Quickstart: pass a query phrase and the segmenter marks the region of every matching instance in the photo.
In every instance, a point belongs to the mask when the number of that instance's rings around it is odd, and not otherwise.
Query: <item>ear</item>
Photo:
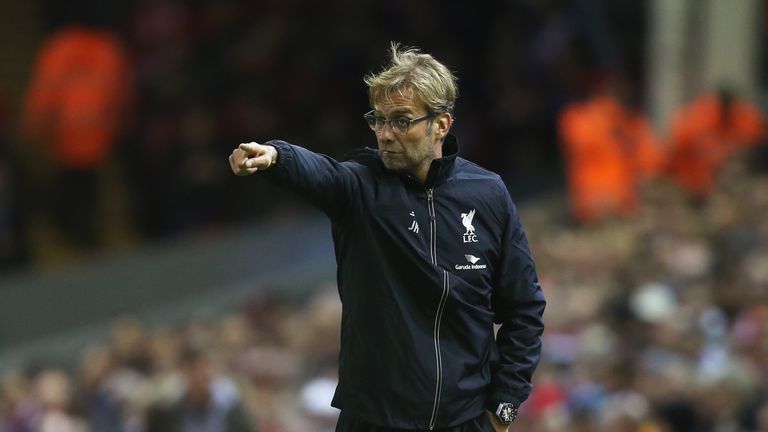
[[[435,133],[438,139],[443,139],[447,135],[453,122],[453,116],[449,113],[444,113],[436,116],[435,126],[436,124]]]

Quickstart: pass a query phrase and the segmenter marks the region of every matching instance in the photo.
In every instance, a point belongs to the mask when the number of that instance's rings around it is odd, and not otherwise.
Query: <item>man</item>
[[[765,121],[762,114],[756,106],[739,98],[731,91],[726,88],[721,88],[715,93],[705,92],[676,113],[671,126],[669,173],[672,179],[683,187],[696,202],[705,202],[715,188],[717,175],[727,160],[734,155],[755,147],[765,139]]]
[[[241,144],[229,157],[231,168],[236,175],[259,173],[292,191],[324,211],[332,220],[342,311],[339,382],[332,404],[341,410],[336,431],[429,430],[452,431],[505,431],[531,390],[531,376],[539,360],[545,302],[518,213],[500,177],[457,156],[457,139],[449,133],[457,92],[456,79],[447,68],[431,56],[414,49],[401,50],[395,43],[391,50],[391,64],[380,73],[365,77],[373,110],[363,116],[376,135],[379,150],[363,149],[343,163],[282,141]],[[494,321],[501,324],[494,343]]]
[[[127,124],[133,99],[129,61],[117,38],[109,31],[87,22],[63,27],[52,34],[40,49],[29,88],[26,93],[22,124],[24,138],[33,144],[44,147],[42,151],[34,151],[36,160],[42,154],[44,164],[49,164],[54,176],[51,180],[54,222],[62,235],[77,248],[90,250],[100,245],[101,238],[100,211],[105,170]]]
[[[612,217],[626,218],[635,214],[638,207],[638,189],[659,173],[663,166],[665,156],[646,116],[630,100],[622,86],[613,80],[607,80],[588,99],[568,105],[561,113],[559,119],[559,132],[565,160],[571,216],[580,224],[596,223]]]

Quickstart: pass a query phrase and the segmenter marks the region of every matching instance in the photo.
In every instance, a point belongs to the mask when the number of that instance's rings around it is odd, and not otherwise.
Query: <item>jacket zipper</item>
[[[449,276],[447,271],[443,270],[443,290],[439,304],[436,312],[433,336],[436,359],[436,387],[433,408],[429,424],[429,430],[433,430],[435,426],[437,417],[437,413],[439,406],[442,387],[442,360],[439,337],[442,318],[449,291]],[[436,218],[434,206],[433,188],[427,190],[428,207],[430,226],[430,253],[433,265],[437,265],[436,241],[437,240],[436,225]]]
[[[428,209],[429,216],[430,232],[430,252],[431,260],[433,265],[437,265],[436,242],[436,218],[435,214],[434,205],[433,189],[427,189]]]

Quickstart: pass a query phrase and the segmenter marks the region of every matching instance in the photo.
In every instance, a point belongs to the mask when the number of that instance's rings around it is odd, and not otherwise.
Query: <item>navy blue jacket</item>
[[[343,163],[282,141],[267,142],[278,150],[278,163],[262,174],[323,210],[331,219],[337,266],[338,287],[343,307],[341,329],[340,378],[333,405],[349,415],[376,425],[407,429],[426,429],[454,426],[476,417],[504,400],[519,406],[531,392],[531,376],[539,361],[545,302],[520,219],[501,177],[457,156],[458,144],[450,134],[443,145],[444,156],[432,162],[425,184],[385,168],[375,149],[363,149]],[[494,322],[502,324],[494,341]]]

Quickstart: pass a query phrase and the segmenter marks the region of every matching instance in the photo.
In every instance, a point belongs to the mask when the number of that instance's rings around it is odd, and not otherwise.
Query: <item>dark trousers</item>
[[[343,410],[339,417],[336,428],[336,432],[430,432],[427,430],[406,430],[375,426],[365,422],[345,415]],[[495,432],[485,412],[481,416],[459,425],[453,427],[434,429],[431,432]]]

